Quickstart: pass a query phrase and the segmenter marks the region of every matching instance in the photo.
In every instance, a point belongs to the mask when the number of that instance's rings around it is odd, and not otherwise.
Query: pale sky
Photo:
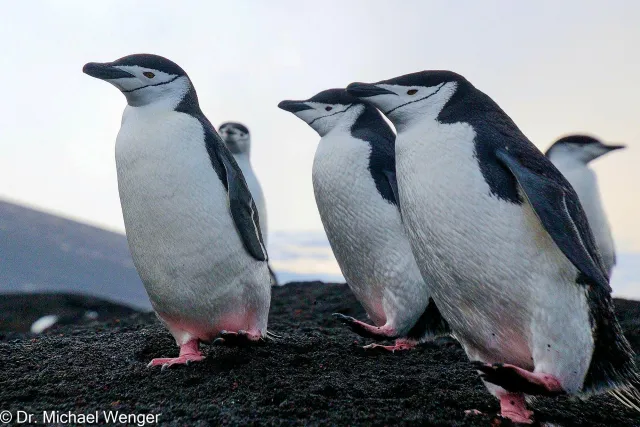
[[[596,161],[603,197],[620,251],[640,251],[640,137],[638,101],[640,97],[640,2],[622,1],[425,1],[324,0],[320,1],[237,0],[229,1],[69,1],[59,0],[22,2],[1,0],[3,22],[0,28],[1,78],[0,125],[0,196],[117,231],[124,231],[115,179],[114,144],[126,100],[115,88],[81,73],[84,62],[107,62],[132,53],[154,53],[168,57],[183,67],[196,85],[203,110],[215,126],[229,119],[247,124],[253,136],[252,159],[268,202],[270,231],[322,230],[311,186],[311,167],[318,137],[305,123],[276,107],[280,99],[305,99],[324,89],[344,86],[353,81],[376,81],[425,69],[450,69],[466,76],[474,85],[497,101],[541,150],[568,132],[587,132],[611,142],[627,143],[629,148]]]

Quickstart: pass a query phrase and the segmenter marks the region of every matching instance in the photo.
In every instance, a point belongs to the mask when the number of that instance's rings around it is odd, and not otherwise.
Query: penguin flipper
[[[262,234],[259,223],[258,211],[255,203],[239,168],[231,156],[226,154],[221,148],[216,153],[226,172],[227,189],[230,212],[239,234],[248,252],[256,259],[260,261],[268,261],[268,255],[262,238]]]
[[[258,211],[240,168],[211,123],[196,106],[196,111],[188,113],[201,122],[204,132],[205,145],[214,169],[227,191],[230,212],[239,235],[247,252],[258,261],[269,261],[259,222]]]
[[[397,180],[396,173],[393,171],[385,170],[384,173],[388,181],[390,186],[393,193],[394,198],[399,209],[399,193]]]
[[[543,175],[522,164],[517,158],[505,150],[500,149],[496,151],[496,156],[503,165],[513,174],[527,199],[545,229],[565,256],[571,261],[576,268],[595,283],[611,292],[606,273],[602,267],[602,263],[584,212],[575,192],[569,184],[554,178],[553,174]]]

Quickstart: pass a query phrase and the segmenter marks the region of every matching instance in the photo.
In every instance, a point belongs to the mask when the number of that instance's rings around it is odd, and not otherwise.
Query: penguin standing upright
[[[587,164],[599,157],[612,151],[622,149],[625,145],[608,145],[595,138],[585,135],[569,135],[558,140],[544,153],[570,183],[576,192],[583,207],[609,277],[616,262],[615,247],[608,220],[602,204],[596,174]]]
[[[87,63],[83,69],[86,74],[109,82],[124,94],[128,102],[116,142],[116,161],[119,191],[127,237],[135,265],[144,284],[155,312],[172,334],[180,348],[180,357],[153,359],[149,364],[163,367],[202,360],[198,342],[214,340],[218,343],[237,343],[257,341],[267,336],[267,319],[270,302],[270,282],[266,248],[263,241],[256,207],[238,165],[200,109],[195,89],[185,71],[167,58],[148,54],[135,54],[107,63]]]
[[[268,221],[266,204],[262,188],[252,167],[250,158],[251,152],[251,136],[247,127],[241,123],[233,122],[226,122],[219,126],[219,133],[226,146],[232,154],[241,170],[258,210],[260,225],[265,246],[268,248]],[[269,267],[274,285],[278,284],[276,276],[271,267]]]
[[[303,101],[282,101],[279,107],[296,115],[317,132],[321,138],[314,159],[312,175],[315,196],[320,215],[330,244],[347,283],[375,325],[370,325],[340,314],[334,315],[364,337],[382,339],[397,338],[395,346],[370,345],[364,348],[380,348],[393,351],[412,348],[416,343],[438,334],[446,333],[448,329],[431,298],[428,287],[421,276],[402,225],[395,174],[394,133],[374,107],[346,93],[345,89],[329,89]]]
[[[568,394],[612,389],[620,400],[637,407],[638,376],[632,351],[615,317],[607,276],[577,195],[565,178],[541,152],[529,141],[501,108],[462,76],[449,71],[424,71],[371,84],[353,83],[347,89],[349,93],[372,102],[390,119],[397,129],[396,156],[400,204],[412,247],[423,276],[430,286],[439,309],[492,393],[500,400],[501,414],[517,422],[532,423],[532,413],[527,410],[524,396]]]

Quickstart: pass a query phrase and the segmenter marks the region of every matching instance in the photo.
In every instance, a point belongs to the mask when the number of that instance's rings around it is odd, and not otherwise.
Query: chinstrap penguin
[[[439,309],[491,392],[500,400],[501,414],[517,422],[531,423],[532,413],[526,409],[525,395],[554,395],[611,390],[622,402],[636,407],[638,376],[632,351],[615,318],[607,275],[576,193],[560,172],[522,133],[516,125],[498,105],[463,77],[450,71],[423,71],[372,84],[354,83],[347,88],[350,94],[370,101],[384,113],[397,128],[396,159],[399,193],[403,217],[417,262]]]
[[[258,341],[267,337],[267,318],[270,302],[270,281],[267,252],[262,238],[257,210],[238,165],[200,108],[194,86],[183,69],[168,59],[151,54],[135,54],[107,63],[87,63],[83,69],[86,74],[111,83],[125,95],[127,102],[115,148],[119,191],[127,238],[136,268],[144,284],[155,312],[172,334],[181,350],[178,358],[153,359],[148,366],[168,366],[202,360],[198,342],[215,340],[214,343],[244,343]]]
[[[268,249],[268,224],[266,204],[262,188],[252,167],[250,158],[251,152],[251,136],[249,130],[245,125],[235,122],[226,122],[219,126],[218,132],[226,146],[233,155],[242,172],[248,187],[251,193],[258,210],[260,225],[265,245]],[[274,272],[270,267],[273,281],[277,286],[277,280]]]
[[[601,199],[596,173],[587,165],[592,161],[612,151],[622,149],[626,145],[608,145],[593,137],[585,135],[570,135],[559,139],[547,150],[545,154],[570,183],[578,195],[586,215],[609,277],[616,262],[615,247],[609,224]]]
[[[395,172],[394,133],[375,107],[350,95],[343,89],[329,89],[303,101],[281,101],[279,108],[292,113],[305,122],[321,136],[314,158],[312,176],[315,198],[330,245],[349,286],[375,326],[364,323],[338,313],[334,315],[363,337],[379,339],[397,339],[394,346],[369,345],[364,348],[380,348],[392,351],[411,348],[421,341],[447,331],[447,327],[430,296],[428,286],[422,278],[403,227],[398,200]]]

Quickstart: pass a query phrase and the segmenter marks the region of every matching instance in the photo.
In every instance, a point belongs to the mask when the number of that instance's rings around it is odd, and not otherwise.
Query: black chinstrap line
[[[425,97],[399,105],[399,106],[395,107],[388,111],[383,114],[387,115],[401,107],[427,99],[432,96],[438,93],[445,83],[441,83],[438,88],[437,90]]]
[[[125,93],[129,93],[142,89],[149,87],[161,86],[162,85],[168,84],[174,81],[180,77],[182,76],[175,76],[175,77],[168,81],[156,84],[148,85],[133,89],[129,90],[124,90],[121,92]]]
[[[309,125],[313,124],[316,121],[320,119],[328,117],[341,113],[343,113],[350,109],[354,104],[352,104],[344,110],[339,111],[334,113],[319,117],[318,117],[310,122]]]

